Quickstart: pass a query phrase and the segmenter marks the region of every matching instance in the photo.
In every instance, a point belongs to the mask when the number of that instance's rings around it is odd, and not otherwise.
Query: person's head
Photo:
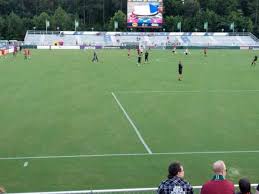
[[[6,192],[4,188],[0,186],[0,194],[5,193]]]
[[[226,166],[224,162],[225,161],[220,160],[213,163],[213,170],[215,174],[220,175],[226,176],[227,171]]]
[[[246,194],[250,193],[251,189],[251,186],[249,180],[245,178],[243,178],[239,180],[239,187],[240,191],[242,194]]]
[[[168,174],[169,172],[168,177],[170,179],[176,176],[181,177],[179,178],[183,178],[184,176],[184,171],[183,166],[179,163],[181,162],[175,162],[171,164],[170,165],[168,169]]]

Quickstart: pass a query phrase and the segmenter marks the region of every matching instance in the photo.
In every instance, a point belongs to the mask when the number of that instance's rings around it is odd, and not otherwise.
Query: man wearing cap
[[[227,172],[226,166],[224,162],[225,161],[218,160],[220,161],[216,161],[213,165],[214,176],[213,176],[212,180],[210,180],[203,185],[201,190],[201,194],[234,194],[235,192],[234,184],[230,181],[225,179]]]

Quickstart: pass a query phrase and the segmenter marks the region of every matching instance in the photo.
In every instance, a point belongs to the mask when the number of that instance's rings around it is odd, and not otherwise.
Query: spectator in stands
[[[159,185],[158,189],[157,194],[192,194],[194,193],[193,190],[192,186],[188,182],[183,179],[184,175],[184,170],[182,165],[178,162],[171,163],[168,169],[168,179],[164,181]]]
[[[201,194],[234,194],[235,192],[234,184],[230,181],[226,180],[227,169],[225,164],[224,162],[220,160],[221,161],[216,161],[213,165],[214,176],[213,176],[212,180],[211,180],[207,182],[203,185],[201,190]]]
[[[259,183],[256,189],[256,193],[254,194],[259,194]]]
[[[243,178],[239,180],[239,186],[240,192],[237,192],[237,194],[251,194],[251,185],[249,180],[245,178]]]
[[[2,194],[6,192],[4,188],[0,186],[0,194]]]

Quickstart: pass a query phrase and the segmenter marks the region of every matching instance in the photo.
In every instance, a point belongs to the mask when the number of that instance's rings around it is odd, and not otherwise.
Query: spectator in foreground
[[[254,194],[259,194],[259,183],[256,190],[256,193]]]
[[[240,192],[237,192],[237,194],[251,194],[251,185],[249,180],[245,178],[243,178],[239,180],[239,186]]]
[[[5,189],[4,188],[0,186],[0,194],[1,194],[5,193]]]
[[[184,177],[184,170],[182,165],[178,162],[175,162],[171,164],[168,169],[168,179],[164,181],[159,185],[158,189],[157,194],[193,194],[193,190],[192,186],[188,182],[183,179]]]
[[[226,180],[226,177],[227,171],[225,163],[222,161],[216,161],[213,165],[214,176],[213,176],[212,180],[211,180],[207,182],[203,185],[201,190],[201,194],[234,194],[235,192],[234,184],[230,181]]]

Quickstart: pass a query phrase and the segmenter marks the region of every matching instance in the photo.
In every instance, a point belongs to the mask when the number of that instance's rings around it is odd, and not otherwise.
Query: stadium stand
[[[121,46],[125,45],[130,44],[136,45],[141,43],[147,46],[156,47],[161,47],[170,46],[176,44],[179,46],[196,46],[200,47],[215,46],[224,46],[228,47],[241,46],[259,46],[259,40],[250,33],[237,34],[225,33],[167,33],[163,32],[159,33],[148,33],[126,32],[76,32],[72,31],[50,32],[47,33],[43,31],[35,33],[35,31],[27,31],[24,42],[25,45],[32,45],[43,46],[56,45],[61,42],[65,46],[74,46],[78,45],[97,46]]]

